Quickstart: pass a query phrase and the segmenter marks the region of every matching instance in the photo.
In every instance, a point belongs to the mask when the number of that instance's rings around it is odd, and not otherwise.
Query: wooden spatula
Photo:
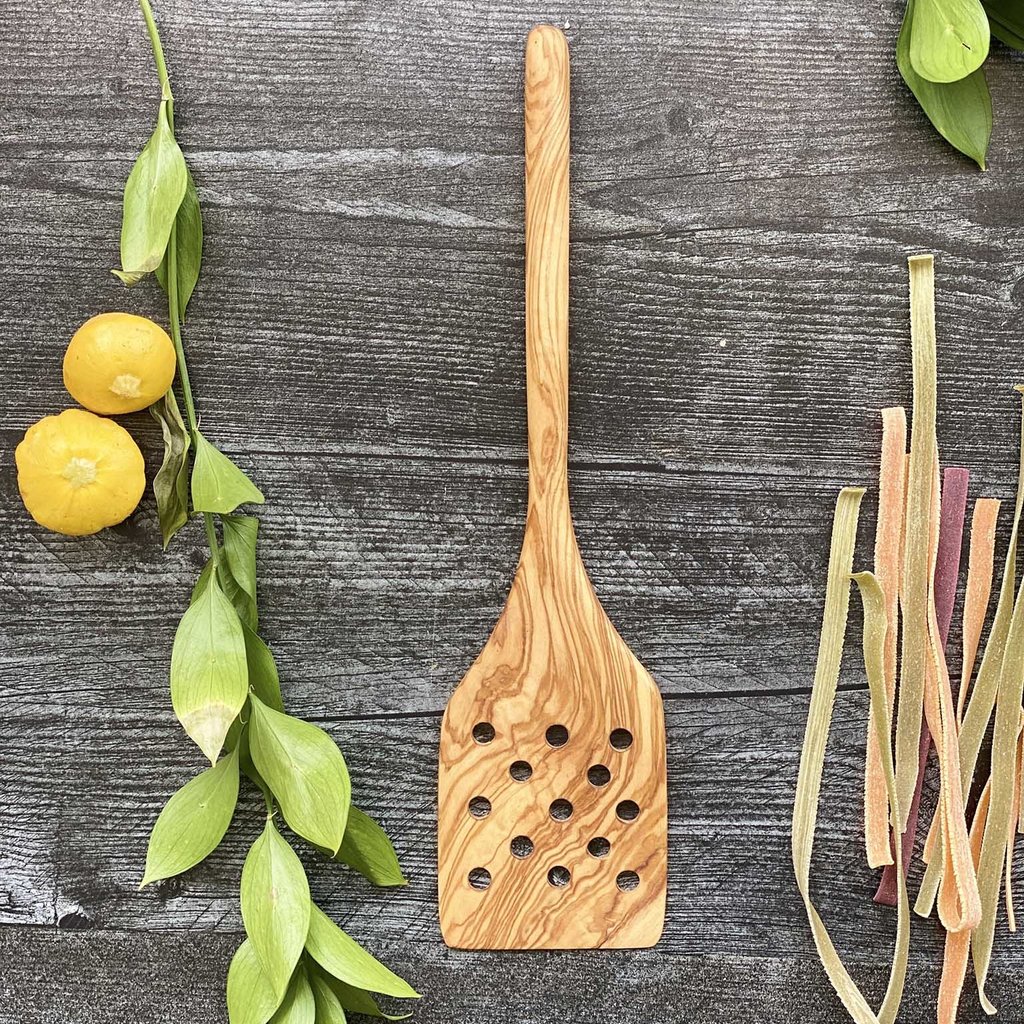
[[[659,940],[664,920],[667,867],[666,747],[662,703],[656,684],[618,635],[596,597],[579,554],[570,513],[567,479],[568,393],[568,246],[569,74],[567,42],[559,30],[544,25],[530,32],[526,53],[526,336],[529,454],[528,514],[522,553],[507,604],[487,644],[453,694],[442,722],[439,775],[439,898],[442,933],[449,946],[479,949],[529,949],[647,947]]]

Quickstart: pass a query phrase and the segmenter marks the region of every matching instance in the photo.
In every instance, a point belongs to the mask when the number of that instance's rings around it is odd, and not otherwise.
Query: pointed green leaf
[[[253,781],[269,800],[269,791],[265,783],[252,762],[249,744],[249,731],[247,722],[242,724],[241,718],[247,716],[244,709],[241,717],[234,722],[226,740],[226,748],[230,750],[237,750],[240,771]]]
[[[326,976],[314,966],[309,971],[309,978],[315,1001],[316,1024],[346,1024],[346,1018],[345,1011],[337,995],[329,983]]]
[[[344,837],[336,859],[358,871],[374,884],[380,886],[398,886],[408,884],[402,872],[394,848],[388,836],[377,822],[354,805],[350,809]]]
[[[203,237],[202,220],[198,197],[191,173],[186,167],[187,182],[185,192],[176,214],[175,223],[176,276],[180,318],[184,322],[186,309],[199,276],[202,253]],[[156,270],[155,274],[162,288],[167,292],[167,252]]]
[[[211,557],[205,564],[193,587],[190,597],[190,605],[195,603],[208,586],[213,574],[213,561]]]
[[[990,35],[989,22],[980,0],[916,0],[910,39],[910,61],[917,74],[932,82],[946,83],[959,80],[978,70],[988,55]]]
[[[174,535],[188,520],[189,480],[188,464],[189,434],[181,415],[174,393],[172,388],[157,402],[150,406],[150,414],[160,424],[164,443],[164,451],[162,463],[153,480],[153,489],[157,504],[158,516],[165,550]]]
[[[238,584],[255,602],[256,598],[256,545],[259,522],[256,517],[243,515],[224,515],[222,521],[224,549],[231,572]]]
[[[313,903],[306,942],[306,951],[323,969],[339,980],[357,988],[403,998],[418,998],[418,994],[403,980],[378,961],[329,919],[317,906]]]
[[[248,691],[248,674],[242,625],[234,609],[212,576],[208,583],[184,615],[177,630],[172,651],[170,675],[172,703],[176,714],[185,730],[214,764],[230,726],[244,704]]]
[[[141,886],[182,873],[204,860],[219,844],[231,822],[237,800],[239,784],[239,764],[237,753],[233,752],[188,782],[171,797],[161,812],[153,828],[148,847],[145,871]]]
[[[125,184],[121,238],[121,271],[130,275],[155,271],[163,258],[172,225],[187,188],[187,170],[184,158],[168,122],[168,103],[165,99],[160,105],[156,127],[135,163]]]
[[[241,880],[241,912],[246,931],[264,972],[276,994],[283,998],[294,969],[302,952],[307,933],[311,907],[308,883],[301,863],[289,844],[278,832],[272,819],[268,818],[264,831],[251,847],[243,868]]]
[[[915,72],[910,59],[910,28],[918,0],[909,0],[896,49],[898,67],[904,80],[935,127],[944,138],[957,149],[974,160],[984,169],[992,125],[992,112],[991,99],[983,71],[979,70],[959,81],[943,84],[928,81]]]
[[[195,510],[225,514],[232,512],[240,505],[246,503],[264,503],[263,495],[240,469],[201,434],[197,431],[192,478],[192,502]]]
[[[243,942],[232,959],[227,978],[227,1000],[230,1024],[267,1024],[281,1002],[261,967],[259,959],[251,942],[247,939]]]
[[[225,594],[231,602],[243,624],[252,630],[258,628],[258,616],[255,601],[238,583],[225,558],[222,558],[218,572],[218,579]]]
[[[388,1014],[382,1011],[371,994],[359,988],[347,984],[329,975],[325,975],[327,982],[345,1011],[375,1018],[395,1021],[407,1019],[412,1016],[411,1012],[398,1015]]]
[[[342,842],[350,803],[350,781],[343,757],[333,739],[319,727],[274,710],[252,694],[250,725],[250,751],[257,770],[270,787],[290,828],[311,843],[336,853]]]
[[[257,633],[243,622],[243,627],[250,686],[261,702],[276,711],[283,712],[284,708],[277,669],[272,653]]]
[[[316,1024],[317,1008],[310,982],[304,965],[300,963],[296,969],[283,1001],[269,1024]]]
[[[243,625],[254,631],[257,626],[257,615],[254,601],[239,585],[231,572],[226,559],[222,557],[217,573],[218,581],[222,592],[230,601]],[[213,571],[214,562],[211,556],[204,566],[193,588],[190,600],[194,603],[206,587]]]
[[[284,711],[278,672],[272,653],[247,620],[252,607],[248,597],[234,581],[223,562],[217,578],[226,580],[230,593],[225,595],[229,597],[242,623],[249,679],[249,685],[264,704],[278,711]],[[192,591],[191,602],[195,602],[208,584],[213,570],[212,559],[207,561]]]

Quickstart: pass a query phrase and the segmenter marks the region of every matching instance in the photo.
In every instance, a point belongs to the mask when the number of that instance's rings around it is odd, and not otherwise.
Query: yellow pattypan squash
[[[122,521],[136,509],[145,487],[144,461],[138,446],[126,430],[115,422],[80,409],[68,409],[58,415],[45,417],[30,427],[15,452],[19,489],[26,507],[37,523],[53,531],[74,536],[91,534]]]
[[[160,326],[147,318],[121,312],[108,312],[91,318],[76,331],[65,354],[63,366],[64,382],[68,391],[81,405],[94,412],[106,415],[116,415],[144,409],[162,397],[170,387],[175,374],[176,358],[172,340]]]

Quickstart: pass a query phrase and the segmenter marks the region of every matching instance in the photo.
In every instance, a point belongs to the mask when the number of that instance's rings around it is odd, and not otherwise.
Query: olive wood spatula
[[[439,768],[439,906],[443,937],[449,946],[475,949],[634,948],[654,945],[662,933],[666,897],[667,853],[666,747],[661,696],[654,681],[619,636],[598,601],[579,554],[570,513],[567,477],[568,397],[568,261],[569,68],[566,38],[554,27],[540,25],[529,34],[526,49],[526,335],[529,473],[528,514],[519,565],[503,612],[487,644],[453,694],[442,721]]]

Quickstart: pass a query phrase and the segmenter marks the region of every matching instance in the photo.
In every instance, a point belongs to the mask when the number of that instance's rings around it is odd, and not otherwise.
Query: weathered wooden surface
[[[313,891],[331,912],[424,991],[422,1022],[834,1021],[838,1007],[817,964],[789,869],[788,820],[820,612],[831,505],[841,483],[872,483],[881,404],[910,401],[904,255],[925,248],[938,254],[941,438],[948,460],[972,467],[977,492],[1012,495],[1024,258],[1024,64],[998,49],[989,75],[998,109],[990,172],[981,175],[934,137],[896,77],[891,54],[900,3],[636,3],[596,0],[556,8],[516,3],[315,4],[306,0],[165,0],[157,5],[178,98],[178,120],[206,208],[207,260],[186,331],[206,431],[251,469],[268,496],[261,549],[262,616],[294,709],[328,725],[349,756],[357,797],[392,828],[412,885],[379,894],[342,870],[310,860]],[[567,20],[573,59],[571,485],[581,547],[602,603],[665,692],[670,746],[670,897],[664,942],[644,953],[513,955],[451,953],[441,945],[434,904],[434,762],[441,707],[490,632],[512,577],[525,504],[522,239],[522,45],[531,23]],[[196,528],[161,554],[151,500],[123,527],[77,542],[41,532],[21,513],[10,455],[0,478],[3,780],[0,792],[0,1021],[48,1024],[223,1020],[222,977],[241,928],[235,896],[243,849],[259,818],[251,801],[211,863],[154,891],[136,892],[148,829],[164,798],[200,765],[171,716],[165,678],[173,626],[203,557]],[[142,23],[130,2],[50,6],[1,0],[0,22],[0,326],[5,386],[0,441],[9,454],[29,421],[67,405],[58,365],[70,331],[91,314],[114,307],[160,315],[160,297],[151,287],[124,294],[113,280],[121,184],[155,110],[156,91]],[[879,989],[893,918],[873,905],[858,843],[865,701],[852,643],[816,857],[821,905],[840,946]],[[907,1022],[931,1021],[938,938],[929,924],[917,928]],[[1024,948],[1000,926],[991,991],[1012,1019]],[[127,419],[153,463],[158,437],[145,415]],[[970,992],[961,1019],[983,1019]]]

